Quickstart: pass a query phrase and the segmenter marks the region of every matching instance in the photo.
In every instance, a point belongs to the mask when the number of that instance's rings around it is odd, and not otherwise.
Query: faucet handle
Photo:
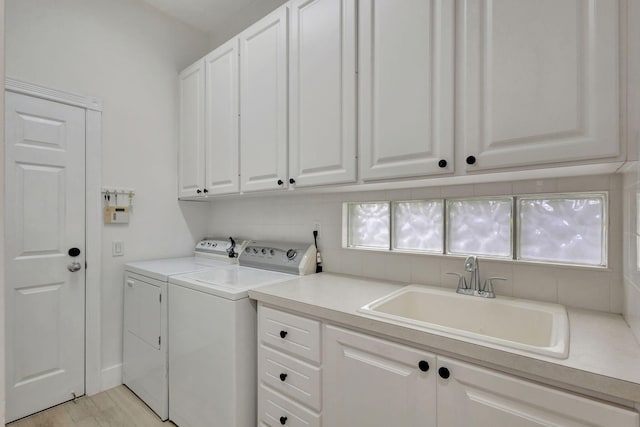
[[[466,280],[466,278],[462,275],[458,273],[452,272],[445,273],[449,275],[454,275],[458,277],[458,283],[456,292],[458,293],[465,294],[469,294],[473,292],[473,290],[468,287]]]
[[[478,292],[477,295],[482,297],[489,298],[495,298],[495,294],[493,290],[493,281],[496,280],[501,280],[505,281],[508,279],[501,277],[490,277],[486,279],[485,279],[484,283],[482,287]]]

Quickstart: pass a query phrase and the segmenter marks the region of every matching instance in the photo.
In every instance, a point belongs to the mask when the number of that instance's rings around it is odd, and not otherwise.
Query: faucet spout
[[[470,288],[474,291],[480,291],[480,276],[479,265],[478,260],[476,256],[468,256],[465,261],[464,267],[465,271],[469,272],[471,273],[470,282]]]

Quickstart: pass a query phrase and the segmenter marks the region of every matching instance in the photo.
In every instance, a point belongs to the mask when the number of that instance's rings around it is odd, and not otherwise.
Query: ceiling
[[[229,37],[245,28],[258,19],[285,2],[287,0],[142,0],[170,16],[209,35],[215,39]]]

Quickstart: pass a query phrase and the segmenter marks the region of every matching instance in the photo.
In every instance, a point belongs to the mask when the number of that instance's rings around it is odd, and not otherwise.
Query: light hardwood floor
[[[140,399],[123,385],[89,397],[84,396],[74,401],[68,402],[6,425],[9,427],[151,427],[155,426],[170,427],[176,427],[171,421],[163,422]]]

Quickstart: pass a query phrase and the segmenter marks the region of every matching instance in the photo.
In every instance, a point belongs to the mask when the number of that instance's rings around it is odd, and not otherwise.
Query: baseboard
[[[117,364],[106,368],[103,368],[102,373],[102,386],[101,391],[104,391],[120,385],[122,384],[122,364]]]

